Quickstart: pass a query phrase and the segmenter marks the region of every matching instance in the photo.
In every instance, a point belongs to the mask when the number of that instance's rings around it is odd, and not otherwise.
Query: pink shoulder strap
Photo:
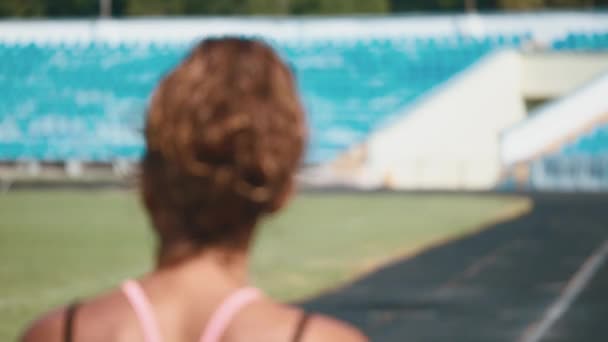
[[[135,313],[141,326],[144,336],[144,342],[161,342],[161,337],[158,325],[156,321],[150,304],[142,288],[136,281],[130,280],[124,282],[121,288],[129,302]]]
[[[261,297],[262,293],[258,289],[249,287],[238,290],[232,294],[226,299],[223,302],[211,317],[201,337],[200,342],[219,342],[226,329],[236,314],[247,305],[253,301]]]

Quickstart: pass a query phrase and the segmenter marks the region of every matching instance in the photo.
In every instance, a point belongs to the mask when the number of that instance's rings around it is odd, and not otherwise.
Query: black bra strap
[[[79,302],[74,302],[67,307],[65,316],[64,333],[64,342],[72,342],[73,338],[74,324],[75,316],[79,306]]]
[[[305,312],[303,312],[302,316],[301,316],[296,328],[293,339],[291,340],[294,342],[300,342],[308,323],[309,323],[311,316],[311,315]]]

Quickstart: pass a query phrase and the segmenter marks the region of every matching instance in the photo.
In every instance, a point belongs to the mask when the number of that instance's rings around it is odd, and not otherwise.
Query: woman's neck
[[[160,258],[157,267],[157,272],[180,274],[189,278],[202,278],[199,280],[203,283],[211,277],[219,278],[236,287],[241,287],[247,285],[249,281],[249,275],[248,271],[249,261],[249,252],[247,248],[238,250],[223,248],[209,248],[190,255],[191,256],[169,260]],[[198,279],[190,279],[194,282]]]

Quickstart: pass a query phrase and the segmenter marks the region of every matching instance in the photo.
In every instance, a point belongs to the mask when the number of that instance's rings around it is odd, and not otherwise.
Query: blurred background
[[[177,15],[328,15],[376,14],[383,15],[393,13],[420,12],[478,11],[498,11],[552,9],[581,9],[590,10],[599,9],[607,5],[605,0],[427,0],[372,0],[368,1],[350,0],[217,0],[202,1],[196,0],[85,0],[31,0],[25,1],[5,0],[0,8],[2,17],[94,17],[100,14],[106,16],[127,16],[156,15],[160,16]]]
[[[601,289],[608,285],[608,214],[608,61],[608,0],[19,0],[0,0],[0,340],[11,340],[34,314],[77,297],[90,295],[150,268],[155,245],[138,200],[136,177],[143,146],[142,128],[149,96],[158,81],[202,38],[231,35],[259,38],[273,46],[294,69],[311,131],[306,157],[298,176],[300,190],[292,206],[278,217],[265,221],[256,245],[252,277],[271,295],[349,320],[378,341],[601,341],[608,338],[608,328],[601,322],[608,314],[608,299]]]

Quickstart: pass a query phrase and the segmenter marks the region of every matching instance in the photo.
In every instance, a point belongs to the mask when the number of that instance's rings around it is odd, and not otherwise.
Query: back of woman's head
[[[161,253],[175,245],[188,245],[190,250],[219,245],[242,248],[249,239],[253,228],[259,217],[278,208],[292,185],[294,175],[300,161],[305,140],[304,116],[291,72],[271,48],[258,41],[233,38],[205,40],[193,49],[190,55],[160,83],[152,98],[145,130],[147,149],[142,165],[142,184],[144,201],[161,241]]]

